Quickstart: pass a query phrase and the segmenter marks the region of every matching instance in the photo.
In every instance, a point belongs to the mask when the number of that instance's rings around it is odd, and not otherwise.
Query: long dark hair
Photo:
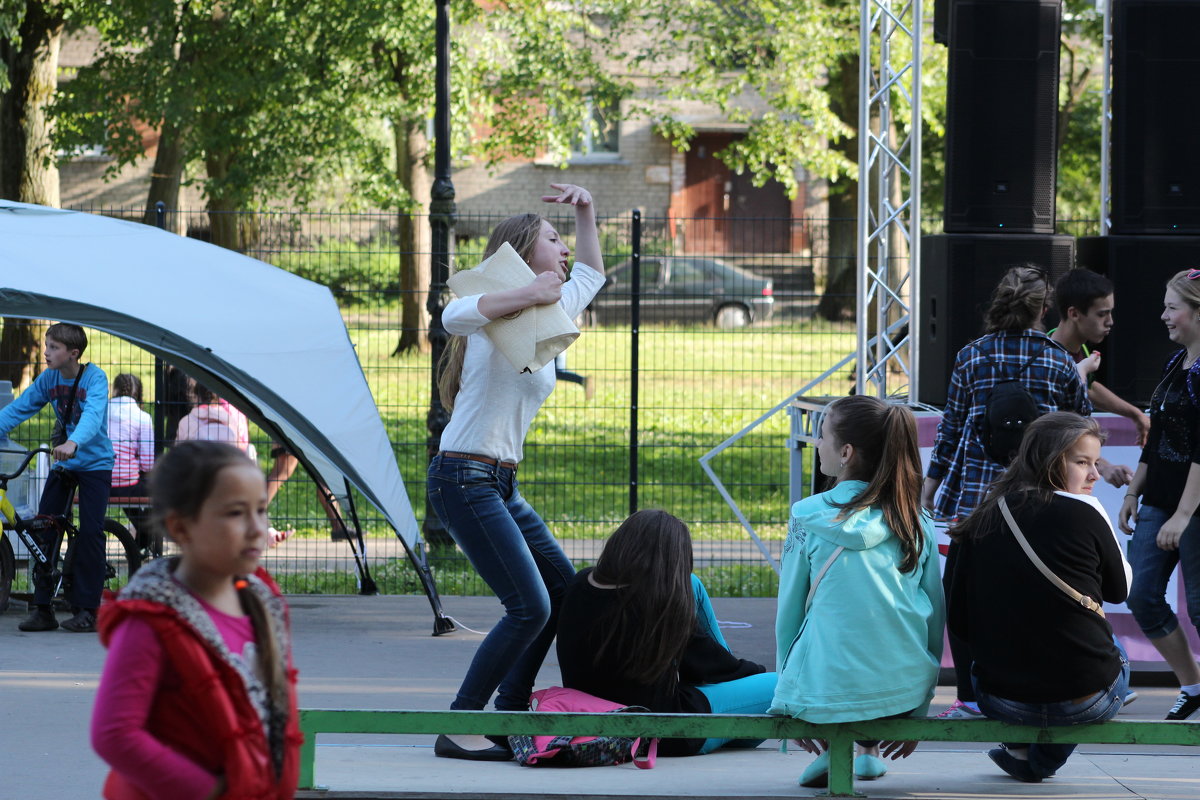
[[[1033,501],[1042,506],[1049,502],[1055,490],[1065,490],[1065,471],[1067,454],[1082,436],[1094,436],[1103,444],[1107,434],[1094,419],[1065,411],[1057,411],[1046,414],[1032,422],[1026,430],[1015,458],[1003,474],[991,485],[983,503],[949,532],[953,538],[979,538],[1004,524],[998,504],[1000,498],[1007,497],[1011,510]]]
[[[536,213],[526,213],[509,217],[497,224],[490,234],[483,256],[483,260],[496,253],[504,243],[508,242],[522,259],[528,263],[533,254],[545,218]],[[466,347],[466,338],[461,336],[451,336],[439,360],[437,385],[442,406],[451,411],[461,383],[461,376]]]
[[[827,407],[826,414],[836,442],[854,446],[854,457],[849,465],[850,471],[843,478],[864,480],[868,484],[857,496],[837,506],[846,514],[872,506],[879,507],[889,528],[899,539],[903,556],[899,568],[901,572],[910,572],[917,567],[924,545],[924,538],[920,500],[922,476],[915,417],[907,407],[887,403],[875,397],[856,395],[839,399]]]
[[[178,443],[159,459],[150,475],[149,486],[152,524],[165,533],[167,516],[171,514],[190,519],[197,517],[204,503],[214,491],[220,472],[224,469],[241,466],[256,468],[244,452],[224,442],[189,440]],[[260,672],[270,695],[272,705],[279,713],[287,713],[290,708],[285,670],[285,654],[281,652],[270,615],[259,597],[247,584],[238,589],[238,596],[242,606],[253,625]]]
[[[686,523],[662,510],[639,510],[623,522],[606,542],[592,574],[598,583],[615,586],[619,602],[608,621],[604,637],[597,650],[597,658],[610,650],[624,662],[624,677],[648,683],[658,682],[665,674],[677,679],[677,664],[696,626],[695,600],[691,579],[693,557],[691,536]]]

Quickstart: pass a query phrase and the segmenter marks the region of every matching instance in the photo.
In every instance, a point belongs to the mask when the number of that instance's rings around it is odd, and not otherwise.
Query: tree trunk
[[[0,197],[56,207],[60,204],[58,174],[51,137],[52,124],[47,112],[56,92],[58,57],[64,22],[60,9],[48,3],[27,1],[23,21],[19,27],[20,47],[14,48],[11,40],[0,40],[0,56],[7,68],[12,88],[0,98]]]
[[[258,222],[255,215],[247,211],[241,198],[225,194],[220,191],[221,182],[227,175],[234,156],[226,153],[211,153],[204,156],[208,176],[219,187],[214,191],[211,187],[207,203],[212,243],[239,252],[246,252],[258,243]]]
[[[818,313],[827,320],[836,321],[853,317],[856,304],[856,288],[858,189],[857,180],[846,180],[830,185],[828,198],[829,218],[828,234],[829,238],[827,275],[824,293],[818,304]],[[831,73],[829,83],[830,107],[844,123],[854,130],[858,128],[858,82],[859,60],[856,55],[841,61]],[[848,137],[832,146],[857,163],[857,137]]]
[[[408,192],[411,199],[410,212],[399,214],[398,223],[400,258],[401,318],[401,334],[393,355],[399,355],[412,351],[428,353],[431,349],[427,334],[430,320],[426,305],[431,277],[431,236],[427,215],[431,187],[426,164],[428,144],[424,131],[424,121],[420,119],[396,120],[394,124],[397,180]]]
[[[0,198],[56,207],[60,205],[59,180],[51,138],[52,126],[46,111],[56,92],[58,57],[64,22],[60,8],[49,3],[27,1],[23,19],[19,27],[20,47],[14,47],[11,39],[0,40],[0,59],[5,64],[11,85],[9,91],[0,96]],[[39,320],[5,318],[0,336],[0,379],[10,381],[17,391],[24,389],[41,370],[40,350],[46,324]]]
[[[168,213],[165,220],[167,229],[180,235],[186,234],[184,217],[180,212],[180,191],[185,161],[182,132],[172,121],[166,121],[162,126],[153,168],[143,222],[150,225],[157,225],[156,204],[161,201]]]
[[[3,332],[0,336],[0,380],[7,380],[12,384],[14,391],[20,391],[27,387],[40,372],[42,367],[42,360],[40,356],[42,342],[47,325],[46,321],[25,319],[3,318]]]

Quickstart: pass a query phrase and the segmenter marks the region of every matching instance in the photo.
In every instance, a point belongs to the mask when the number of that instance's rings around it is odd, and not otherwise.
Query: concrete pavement
[[[398,797],[431,798],[620,797],[810,797],[815,791],[798,787],[795,780],[812,756],[796,751],[783,755],[772,741],[754,751],[720,752],[700,758],[662,759],[648,772],[628,766],[569,770],[519,768],[515,763],[483,764],[434,758],[431,737],[324,735],[318,741],[316,779],[329,789],[313,796],[336,798]],[[433,638],[430,604],[421,596],[300,596],[291,599],[302,706],[328,708],[435,709],[446,708],[481,636],[465,631]],[[97,797],[106,770],[88,744],[88,725],[103,652],[93,635],[17,632],[22,612],[11,610],[0,618],[0,800],[52,800]],[[1084,745],[1057,777],[1036,785],[1018,783],[999,772],[976,745],[926,744],[907,760],[892,764],[885,779],[857,785],[872,798],[1044,798],[1188,800],[1200,799],[1200,764],[1188,748]],[[724,631],[737,654],[768,664],[774,660],[773,599],[715,599],[719,618],[734,623]],[[444,598],[444,611],[467,626],[484,631],[500,617],[500,605],[494,598]],[[1161,719],[1174,699],[1175,688],[1137,686],[1141,698],[1122,713],[1131,718]],[[552,653],[538,681],[539,687],[558,683],[558,669]],[[951,689],[941,687],[935,709],[950,703]]]

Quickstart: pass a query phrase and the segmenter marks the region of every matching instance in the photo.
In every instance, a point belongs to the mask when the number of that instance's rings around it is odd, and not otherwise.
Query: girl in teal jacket
[[[815,723],[843,722],[926,714],[937,680],[943,644],[944,604],[932,524],[920,506],[921,473],[915,419],[909,410],[872,397],[852,396],[833,402],[823,416],[818,451],[821,472],[837,481],[832,489],[793,504],[784,550],[776,626],[778,682],[770,713],[784,714]],[[799,740],[801,747],[820,756],[801,775],[801,786],[827,786],[829,758],[825,741]],[[856,777],[869,781],[886,773],[878,742],[861,742],[854,763]],[[884,744],[883,755],[896,759],[911,754],[917,743],[892,742]]]

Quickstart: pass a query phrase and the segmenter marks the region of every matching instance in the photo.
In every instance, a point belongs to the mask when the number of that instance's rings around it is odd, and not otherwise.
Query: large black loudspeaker
[[[972,235],[939,235],[922,237],[920,275],[920,321],[918,326],[919,368],[919,401],[940,407],[945,404],[950,375],[958,350],[983,333],[983,316],[996,285],[1009,267],[1030,263],[1048,270],[1051,285],[1074,265],[1075,239],[1068,235],[976,234]]]
[[[1096,347],[1102,352],[1102,382],[1120,397],[1145,409],[1161,377],[1161,372],[1166,360],[1178,347],[1169,341],[1161,317],[1166,282],[1178,271],[1200,265],[1200,236],[1099,236],[1079,238],[1077,256],[1078,263],[1108,276],[1114,285],[1114,326],[1107,340]]]
[[[1123,234],[1158,233],[1200,233],[1200,150],[1197,146],[1197,129],[1200,124],[1200,47],[1196,39],[1200,26],[1200,4],[1194,0],[1115,0],[1113,4],[1112,85],[1113,98],[1112,139],[1112,232]]]
[[[1033,233],[1055,232],[1056,146],[1061,0],[951,0],[948,80],[944,230],[948,233],[1011,231]]]

